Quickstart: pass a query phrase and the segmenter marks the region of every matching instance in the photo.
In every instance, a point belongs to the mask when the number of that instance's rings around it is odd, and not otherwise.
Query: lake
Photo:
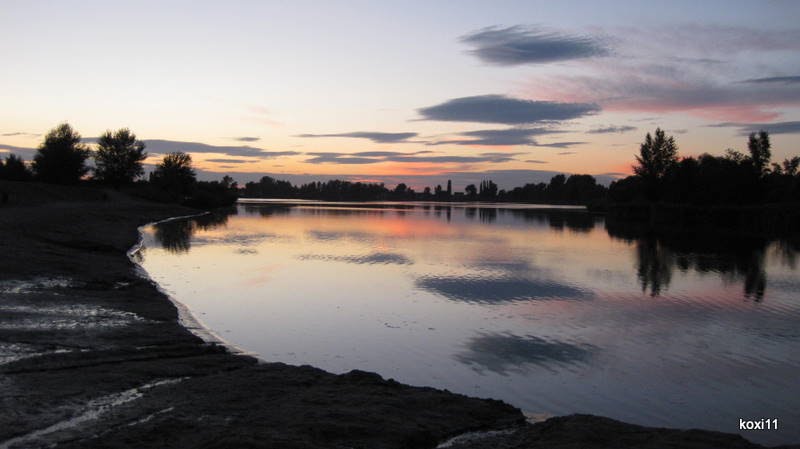
[[[268,361],[313,365],[338,374],[360,368],[409,384],[432,386],[470,395],[502,399],[537,417],[575,413],[598,414],[638,424],[738,432],[739,419],[779,419],[779,431],[740,431],[751,440],[766,444],[800,442],[800,291],[798,243],[735,235],[657,234],[630,223],[615,223],[578,209],[521,205],[406,203],[329,203],[265,201],[239,205],[231,212],[143,227],[142,266],[156,282],[223,339]]]

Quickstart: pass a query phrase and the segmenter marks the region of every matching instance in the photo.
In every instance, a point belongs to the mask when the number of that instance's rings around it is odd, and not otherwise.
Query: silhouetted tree
[[[750,133],[748,141],[748,150],[750,154],[749,159],[752,165],[753,170],[756,175],[761,176],[767,172],[771,157],[771,145],[768,133],[766,131],[762,130],[757,133]]]
[[[102,182],[110,184],[117,188],[124,184],[130,183],[143,174],[142,162],[147,156],[144,143],[136,139],[136,135],[127,128],[123,128],[113,132],[108,130],[98,138],[98,148],[94,155],[95,163],[95,178]]]
[[[0,158],[0,179],[15,181],[28,181],[32,178],[32,174],[21,158],[13,154],[9,154],[4,161]]]
[[[478,194],[482,199],[491,200],[495,199],[497,195],[498,187],[493,181],[489,180],[485,180],[480,183],[479,192]]]
[[[192,166],[191,155],[181,152],[167,154],[157,166],[151,175],[151,181],[163,189],[171,192],[184,194],[189,192],[192,186],[195,182],[195,172]]]
[[[84,163],[91,153],[85,145],[80,143],[81,138],[80,134],[73,130],[68,123],[62,123],[47,133],[44,141],[39,148],[33,162],[33,170],[37,178],[44,182],[60,184],[76,184],[89,169]]]
[[[645,140],[640,147],[640,155],[636,156],[637,164],[634,168],[634,172],[638,175],[646,179],[659,179],[663,177],[668,169],[677,162],[677,146],[672,136],[667,137],[665,133],[661,128],[657,128],[653,136],[649,133],[646,135]]]
[[[653,136],[649,133],[646,135],[645,140],[640,147],[640,153],[636,158],[637,164],[633,167],[635,174],[643,178],[645,185],[647,198],[651,200],[658,199],[658,193],[660,181],[665,175],[677,162],[677,146],[672,136],[667,137],[665,133],[661,128],[657,128]]]
[[[800,156],[793,156],[795,157],[785,159],[782,164],[782,173],[789,176],[794,176],[798,174],[798,168],[800,168]]]
[[[225,189],[234,189],[238,190],[238,184],[231,176],[227,175],[226,175],[222,177],[221,183]]]
[[[470,184],[465,187],[465,192],[466,196],[470,199],[474,199],[477,195],[477,189],[475,185],[474,184]]]

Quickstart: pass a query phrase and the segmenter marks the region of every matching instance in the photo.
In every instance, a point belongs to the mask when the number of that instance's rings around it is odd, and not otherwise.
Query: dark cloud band
[[[598,128],[586,131],[589,134],[600,134],[619,133],[623,133],[636,130],[638,128],[633,126],[623,125],[625,126],[611,126]]]
[[[518,125],[540,123],[549,123],[577,118],[596,113],[600,111],[600,107],[596,104],[584,103],[565,103],[546,101],[536,101],[513,98],[502,95],[484,95],[452,99],[440,104],[419,109],[418,111],[424,120],[464,122],[499,123],[512,125]]]
[[[358,138],[367,139],[377,143],[397,143],[406,141],[411,138],[416,137],[418,133],[410,132],[397,133],[375,132],[360,132],[335,133],[321,134],[301,134],[296,137],[310,138],[331,137]]]
[[[792,84],[796,84],[800,83],[800,76],[783,76],[779,77],[772,77],[749,79],[742,82],[749,83],[762,84],[769,83]]]
[[[469,34],[461,38],[462,42],[473,47],[471,53],[484,62],[495,65],[509,66],[527,64],[538,64],[607,55],[610,50],[598,39],[585,36],[577,36],[546,31],[536,28],[516,26],[506,28],[490,27]]]
[[[466,139],[454,139],[431,142],[428,145],[441,145],[446,144],[467,145],[502,146],[525,145],[537,145],[534,136],[562,133],[564,131],[545,128],[509,128],[511,129],[488,130],[478,130],[459,133],[460,136],[469,137]]]
[[[371,164],[387,162],[414,163],[498,163],[512,161],[518,153],[483,153],[477,156],[420,156],[420,154],[431,152],[405,153],[389,152],[338,153],[334,152],[326,153],[307,153],[313,157],[303,162],[315,164],[341,164],[348,165]]]
[[[710,125],[712,127],[730,127],[739,128],[739,132],[744,135],[762,130],[766,131],[771,134],[796,134],[800,133],[800,121],[789,121],[785,122],[761,123],[742,123],[728,122]]]
[[[165,154],[173,152],[202,153],[223,154],[236,157],[252,157],[262,159],[271,159],[279,157],[298,155],[302,153],[294,151],[269,151],[258,148],[247,146],[220,146],[212,145],[196,142],[190,142],[155,139],[149,140],[144,140],[148,153],[153,154]],[[89,143],[96,143],[97,138],[86,138],[82,141]]]

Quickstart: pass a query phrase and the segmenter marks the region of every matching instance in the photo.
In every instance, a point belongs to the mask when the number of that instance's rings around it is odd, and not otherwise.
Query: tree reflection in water
[[[744,297],[761,302],[766,291],[767,279],[765,264],[767,252],[774,241],[764,237],[707,232],[671,231],[656,232],[645,226],[608,220],[606,224],[606,229],[610,236],[636,245],[636,265],[637,275],[643,292],[648,292],[652,296],[658,296],[669,287],[672,276],[672,271],[676,268],[684,272],[691,270],[701,274],[708,273],[719,273],[727,282],[742,282]],[[783,256],[781,261],[792,268],[798,243],[790,240],[775,241],[776,248]]]
[[[210,230],[227,225],[228,217],[236,214],[236,209],[232,209],[213,213],[210,213],[190,218],[165,221],[154,225],[155,230],[154,235],[156,241],[166,250],[171,253],[176,254],[187,253],[191,248],[191,239],[198,230]]]
[[[766,262],[768,251],[773,250],[778,254],[780,262],[791,268],[796,267],[800,243],[797,239],[772,240],[767,237],[682,229],[654,229],[645,223],[619,220],[606,217],[605,228],[610,237],[623,241],[635,247],[635,271],[642,291],[654,297],[663,294],[669,289],[675,269],[700,273],[717,273],[727,282],[742,283],[744,296],[759,301],[763,299],[767,287]],[[567,230],[578,233],[590,233],[603,222],[603,218],[578,210],[559,210],[525,209],[472,205],[454,211],[468,221],[477,220],[486,223],[513,220],[546,226],[559,231]],[[192,239],[197,231],[225,226],[229,215],[237,213],[235,208],[227,211],[195,217],[191,219],[169,221],[155,225],[155,239],[170,253],[186,253],[191,249]],[[298,209],[291,205],[282,204],[268,205],[242,205],[244,212],[265,217],[287,215],[294,212],[313,215],[341,215],[384,216],[390,208],[397,216],[398,209],[406,208],[410,211],[418,207],[430,213],[431,205],[404,204],[366,205],[350,204],[331,207]],[[450,205],[433,205],[433,216],[450,222],[454,207]]]

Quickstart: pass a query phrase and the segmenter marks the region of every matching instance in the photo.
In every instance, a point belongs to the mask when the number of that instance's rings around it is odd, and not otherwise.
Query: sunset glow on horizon
[[[492,179],[503,188],[547,180],[556,173],[590,173],[603,182],[628,174],[644,135],[659,126],[676,138],[682,156],[721,154],[728,148],[745,150],[747,132],[765,128],[772,136],[774,162],[800,152],[800,4],[795,2],[675,2],[660,5],[626,0],[602,4],[578,1],[561,4],[533,1],[447,3],[279,2],[43,2],[0,1],[0,47],[8,68],[1,73],[3,109],[0,113],[0,155],[15,153],[30,161],[45,132],[66,120],[90,143],[105,130],[128,127],[147,144],[150,165],[172,150],[190,152],[201,179],[218,179],[228,173],[241,183],[268,175],[296,183],[337,178],[391,184],[405,182],[416,190],[453,180],[454,190],[481,179]]]

